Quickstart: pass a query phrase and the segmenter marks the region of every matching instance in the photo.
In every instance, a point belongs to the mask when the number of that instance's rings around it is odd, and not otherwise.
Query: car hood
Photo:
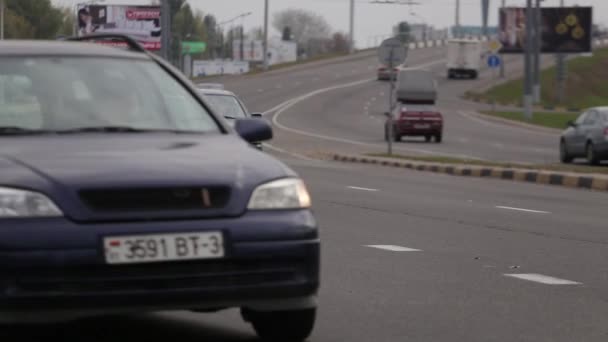
[[[213,134],[205,135],[183,134],[133,134],[115,135],[109,138],[107,134],[0,138],[0,185],[34,190],[44,193],[55,201],[65,214],[76,220],[97,220],[131,218],[152,218],[156,215],[175,216],[234,216],[244,213],[250,195],[256,186],[275,179],[294,176],[295,173],[278,161],[252,147],[237,136]],[[126,212],[96,212],[83,203],[82,191],[93,190],[177,188],[184,187],[226,187],[230,193],[230,199],[225,207],[214,210],[202,210],[198,212],[169,213],[149,212],[144,213]]]

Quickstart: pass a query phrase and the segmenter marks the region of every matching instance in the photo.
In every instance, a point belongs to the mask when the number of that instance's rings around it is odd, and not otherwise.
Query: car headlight
[[[261,185],[255,189],[249,202],[248,209],[255,210],[290,209],[302,209],[311,207],[311,198],[302,180],[295,178],[288,178],[274,181]]]
[[[61,211],[49,198],[42,194],[24,190],[0,187],[0,218],[15,218],[38,217],[59,217],[64,215]]]

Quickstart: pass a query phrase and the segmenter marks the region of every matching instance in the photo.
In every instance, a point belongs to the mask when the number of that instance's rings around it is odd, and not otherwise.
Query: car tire
[[[306,340],[312,332],[314,327],[316,316],[316,308],[311,309],[306,309],[290,311],[260,312],[244,309],[241,312],[245,321],[251,323],[258,336],[264,341],[279,342],[300,342]]]
[[[567,146],[564,140],[563,139],[560,143],[560,159],[562,163],[567,164],[571,163],[573,160],[573,158],[568,152]]]
[[[594,147],[592,142],[588,142],[586,146],[586,158],[589,164],[591,165],[595,165],[599,164],[600,160],[598,159],[597,154]]]
[[[428,144],[428,142],[431,142],[432,136],[428,135],[425,136],[425,140]]]
[[[442,141],[442,134],[438,134],[436,135],[435,136],[435,142],[437,143],[441,143]]]

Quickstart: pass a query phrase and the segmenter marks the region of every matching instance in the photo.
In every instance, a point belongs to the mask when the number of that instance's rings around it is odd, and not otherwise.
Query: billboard
[[[146,50],[160,50],[161,46],[161,39],[160,6],[142,6],[120,5],[95,5],[79,4],[77,7],[78,36],[91,34],[112,33],[129,35],[140,43]]]
[[[195,77],[202,77],[216,75],[237,74],[235,75],[246,73],[250,70],[249,62],[243,61],[214,60],[213,60],[193,60],[193,66],[192,75]]]
[[[268,49],[269,57],[269,64],[272,65],[297,61],[297,45],[295,42],[272,39],[269,43]],[[243,50],[243,56],[245,61],[257,62],[261,62],[264,60],[263,45],[263,41],[259,40],[244,40],[242,47],[240,39],[233,42],[233,60],[240,60],[241,52],[241,47]]]
[[[544,7],[541,12],[541,53],[588,53],[592,51],[592,7]],[[526,42],[526,8],[500,8],[499,17],[499,38],[503,46],[501,53],[523,53]]]

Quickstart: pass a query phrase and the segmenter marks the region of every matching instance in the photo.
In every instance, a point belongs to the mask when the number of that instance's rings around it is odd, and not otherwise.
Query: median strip
[[[416,157],[398,156],[389,158],[376,156],[337,154],[333,154],[333,160],[341,162],[358,163],[398,168],[468,177],[489,178],[574,188],[587,189],[599,191],[608,191],[608,168],[595,167],[591,169],[605,173],[583,173],[576,167],[560,170],[561,166],[553,165],[514,165],[495,163],[484,161],[465,161],[454,158],[448,158],[438,157],[432,160],[431,157]]]

